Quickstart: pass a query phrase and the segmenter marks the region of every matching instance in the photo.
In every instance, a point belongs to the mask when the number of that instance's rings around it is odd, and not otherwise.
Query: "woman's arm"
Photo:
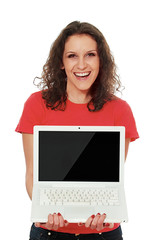
[[[126,160],[128,152],[130,140],[132,140],[130,138],[126,138],[125,141],[125,160]]]
[[[23,142],[23,146],[25,158],[26,166],[26,186],[27,192],[31,200],[32,198],[33,181],[33,134],[29,134],[23,133],[22,136]]]

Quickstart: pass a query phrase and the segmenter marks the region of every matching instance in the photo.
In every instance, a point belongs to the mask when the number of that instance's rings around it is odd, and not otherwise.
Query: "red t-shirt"
[[[68,100],[67,99],[65,111],[59,111],[52,110],[47,108],[43,99],[40,91],[35,93],[34,93],[29,97],[25,103],[22,115],[18,124],[15,131],[22,133],[28,133],[33,134],[33,127],[36,125],[65,125],[88,126],[124,126],[125,130],[126,138],[130,138],[132,142],[139,137],[137,130],[135,121],[130,106],[124,101],[119,98],[105,103],[102,109],[96,112],[90,112],[87,107],[87,104],[76,104]],[[71,223],[65,228],[59,228],[59,232],[78,233],[96,233],[99,231],[89,229],[84,226],[80,227],[75,223]],[[114,228],[110,229],[106,228],[99,232],[104,232],[113,230],[117,228],[120,224],[114,224]]]

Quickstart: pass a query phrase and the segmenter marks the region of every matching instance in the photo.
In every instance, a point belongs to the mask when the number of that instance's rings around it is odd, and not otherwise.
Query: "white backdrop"
[[[2,239],[19,239],[27,240],[31,223],[30,222],[30,209],[31,203],[27,195],[25,188],[25,161],[22,146],[21,135],[14,132],[22,111],[24,103],[31,93],[38,90],[33,84],[33,80],[35,76],[40,76],[44,64],[48,55],[51,44],[66,25],[72,21],[77,20],[90,22],[100,29],[108,41],[118,67],[122,83],[125,87],[122,98],[126,100],[130,105],[133,111],[136,121],[138,130],[140,135],[140,139],[130,144],[129,152],[125,168],[125,183],[129,215],[129,222],[122,225],[125,240],[142,239],[156,239],[155,235],[156,225],[157,204],[156,185],[157,181],[156,172],[157,164],[156,149],[157,121],[156,106],[157,102],[156,98],[157,76],[156,72],[157,40],[156,26],[157,18],[155,0],[144,1],[138,0],[126,1],[120,0],[99,0],[95,1],[89,0],[80,0],[76,1],[70,0],[63,1],[59,0],[29,0],[25,1],[19,0],[9,1],[5,0],[0,5],[1,42],[0,47],[0,77],[1,89],[0,93],[1,115],[0,120],[1,132],[0,130],[1,138],[0,151],[1,155],[0,174],[0,222]]]

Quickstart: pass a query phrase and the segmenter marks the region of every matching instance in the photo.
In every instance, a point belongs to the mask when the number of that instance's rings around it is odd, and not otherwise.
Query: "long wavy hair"
[[[97,111],[101,109],[106,102],[112,100],[115,96],[115,91],[120,91],[121,83],[119,77],[116,72],[116,67],[114,59],[112,55],[109,47],[102,33],[94,26],[88,23],[84,22],[74,21],[66,26],[52,45],[50,51],[48,58],[44,66],[41,78],[36,77],[41,80],[39,84],[42,90],[42,96],[45,101],[47,107],[53,110],[65,110],[67,97],[66,88],[67,83],[66,78],[67,77],[64,69],[62,69],[63,63],[62,61],[65,44],[68,38],[73,35],[81,34],[85,34],[89,35],[96,41],[97,45],[97,49],[100,61],[100,66],[99,73],[95,81],[91,87],[90,91],[91,99],[87,105],[88,111]]]

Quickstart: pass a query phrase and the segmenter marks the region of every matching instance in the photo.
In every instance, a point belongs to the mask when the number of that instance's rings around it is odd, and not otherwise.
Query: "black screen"
[[[120,132],[85,132],[43,131],[39,131],[39,181],[74,181],[111,182],[119,182],[119,164]]]

